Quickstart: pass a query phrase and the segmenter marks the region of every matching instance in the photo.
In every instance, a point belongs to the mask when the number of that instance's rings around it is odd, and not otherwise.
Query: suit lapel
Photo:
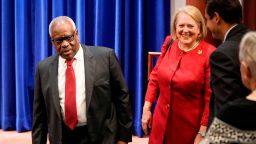
[[[58,117],[61,119],[60,101],[59,99],[58,84],[58,56],[55,56],[55,57],[49,68],[49,77],[50,75],[49,79],[52,90],[51,88],[51,95],[53,98],[54,103],[55,107]]]
[[[94,82],[95,68],[96,62],[94,58],[92,53],[91,53],[90,49],[86,48],[86,46],[82,45],[84,52],[84,56],[85,72],[85,79],[86,95],[86,112],[88,113],[89,106],[91,101],[92,93]]]

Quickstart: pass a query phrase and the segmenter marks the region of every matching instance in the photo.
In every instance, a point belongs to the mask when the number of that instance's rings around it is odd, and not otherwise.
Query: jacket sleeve
[[[116,106],[118,122],[117,141],[122,140],[120,141],[131,142],[132,140],[132,129],[131,131],[132,123],[132,115],[130,101],[129,95],[128,88],[124,79],[121,68],[115,54],[113,50],[111,50],[110,53],[110,74],[111,86],[113,90],[114,100],[115,106]]]
[[[42,94],[40,78],[39,66],[38,64],[35,76],[35,85],[34,96],[33,111],[33,115],[32,134],[32,143],[35,144],[46,144],[47,138],[47,120],[46,109],[44,99]]]
[[[211,54],[215,49],[216,48],[210,45],[209,47],[208,45],[207,51],[205,67],[204,71],[205,71],[204,88],[204,110],[203,115],[201,121],[201,125],[206,126],[208,125],[209,110],[209,106],[210,98],[212,94],[212,91],[210,87],[210,69],[209,58]]]
[[[170,40],[171,40],[171,36],[167,36],[162,46],[161,50],[161,54],[157,61],[157,62],[152,71],[150,74],[149,80],[147,88],[146,96],[145,97],[145,101],[148,101],[152,103],[155,101],[157,96],[159,92],[158,78],[157,74],[158,68],[161,63],[162,59],[163,59],[164,55],[168,49],[167,46]]]

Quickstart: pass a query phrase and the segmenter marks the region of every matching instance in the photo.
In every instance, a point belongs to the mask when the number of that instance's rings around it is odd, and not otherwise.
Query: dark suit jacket
[[[220,110],[226,103],[235,99],[247,96],[249,94],[249,90],[245,88],[241,80],[240,70],[239,53],[239,45],[242,37],[245,33],[249,31],[245,26],[239,24],[233,28],[228,34],[225,41],[217,48],[215,52],[212,53],[210,57],[211,79],[212,95],[210,101],[210,106],[209,125],[211,124],[213,117],[217,115]]]
[[[128,89],[125,83],[120,66],[113,50],[108,48],[94,47],[82,45],[84,52],[85,75],[86,91],[86,111],[88,132],[90,141],[91,144],[112,144],[119,140],[130,142],[132,137],[131,131],[132,121],[132,117],[129,99]],[[62,144],[62,126],[63,120],[61,112],[58,89],[58,55],[47,58],[39,63],[37,67],[35,79],[34,105],[33,110],[33,117],[32,138],[33,144],[46,143],[47,133],[51,144]]]

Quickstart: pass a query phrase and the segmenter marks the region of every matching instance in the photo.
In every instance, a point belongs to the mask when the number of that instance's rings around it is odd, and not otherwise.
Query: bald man
[[[56,50],[57,54],[49,57],[38,63],[35,78],[35,86],[33,112],[32,140],[33,144],[46,144],[47,136],[51,144],[126,144],[131,141],[132,135],[131,133],[132,119],[128,90],[119,63],[113,50],[108,48],[92,46],[88,46],[80,44],[77,30],[75,24],[71,18],[64,16],[53,18],[49,26],[49,33],[52,43]]]

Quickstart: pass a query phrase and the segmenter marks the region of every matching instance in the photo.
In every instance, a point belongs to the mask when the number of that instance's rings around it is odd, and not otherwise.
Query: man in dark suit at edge
[[[92,46],[81,45],[79,41],[78,32],[72,19],[65,16],[60,16],[53,19],[49,26],[49,32],[52,43],[57,51],[57,55],[49,57],[39,63],[36,70],[33,115],[32,140],[33,144],[46,144],[47,135],[51,144],[126,144],[132,140],[132,134],[131,130],[132,122],[132,117],[128,91],[119,63],[113,50],[108,48]]]
[[[213,119],[227,102],[231,101],[237,98],[244,97],[249,94],[249,90],[243,86],[241,79],[240,72],[240,64],[238,55],[239,49],[239,44],[243,35],[250,30],[240,23],[242,18],[242,8],[241,3],[237,0],[205,0],[207,1],[205,13],[206,23],[209,30],[210,30],[214,39],[222,40],[222,44],[212,53],[210,57],[211,77],[211,87],[213,92],[210,100],[210,104],[209,125],[210,125]]]

